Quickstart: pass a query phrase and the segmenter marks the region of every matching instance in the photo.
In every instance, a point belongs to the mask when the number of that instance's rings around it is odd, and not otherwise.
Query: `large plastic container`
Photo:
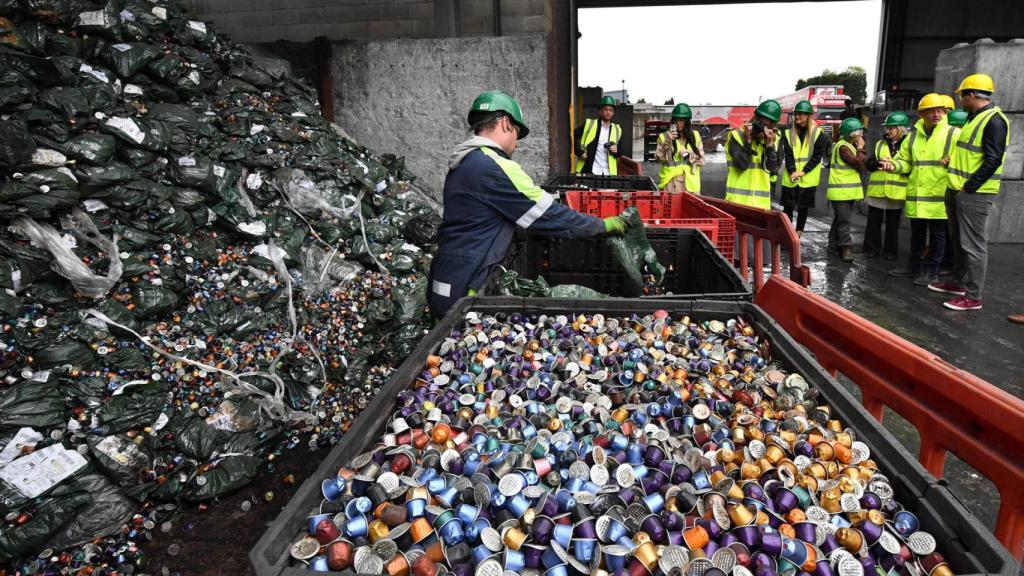
[[[613,257],[605,238],[568,239],[555,239],[530,234],[524,243],[515,243],[502,265],[519,273],[521,277],[532,279],[542,275],[550,285],[567,284],[582,285],[614,297],[635,297],[639,295],[625,292],[625,275]],[[680,228],[676,229],[647,229],[648,240],[667,271],[662,285],[670,296],[649,296],[656,298],[697,298],[735,300],[751,300],[752,292],[736,270],[710,242],[706,236],[696,229]]]
[[[327,454],[317,471],[303,483],[289,503],[249,553],[250,562],[257,576],[300,576],[310,574],[304,565],[293,566],[289,553],[290,545],[305,534],[306,517],[315,512],[321,500],[321,481],[336,474],[338,469],[375,444],[393,413],[398,392],[412,386],[421,371],[426,357],[437,351],[442,341],[469,311],[539,314],[601,313],[607,315],[645,314],[663,308],[676,318],[686,314],[699,320],[726,320],[740,314],[745,316],[758,334],[770,338],[774,357],[789,370],[801,373],[809,384],[819,389],[836,417],[856,432],[856,438],[868,444],[872,457],[891,481],[895,498],[919,518],[922,530],[932,533],[952,569],[958,575],[988,574],[1017,575],[1018,565],[987,529],[950,495],[944,484],[933,477],[840,385],[762,309],[752,303],[697,300],[651,300],[647,299],[565,300],[510,298],[464,298],[458,302],[395,372],[382,391],[351,427],[344,440]]]
[[[633,175],[601,176],[589,174],[559,174],[550,178],[541,188],[550,193],[559,193],[572,190],[629,190],[658,191],[657,185],[651,177],[643,175]]]
[[[629,207],[636,206],[646,227],[651,228],[693,228],[702,231],[730,262],[733,258],[736,235],[736,223],[734,217],[719,209],[706,203],[698,196],[687,193],[628,191],[566,191],[564,200],[568,206],[580,212],[603,218],[617,215]]]

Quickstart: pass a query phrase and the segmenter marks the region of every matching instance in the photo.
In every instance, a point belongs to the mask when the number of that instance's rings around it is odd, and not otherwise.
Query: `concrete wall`
[[[1010,145],[1004,162],[1001,187],[995,210],[990,217],[990,238],[995,242],[1024,243],[1024,40],[1016,40],[1004,43],[997,43],[986,40],[980,40],[971,44],[963,44],[940,52],[936,63],[934,90],[941,93],[952,93],[963,78],[972,73],[986,73],[993,77],[996,90],[994,101],[1007,115],[1010,122]]]
[[[543,34],[513,37],[421,39],[339,42],[333,46],[332,75],[336,121],[358,141],[371,148],[405,156],[407,165],[419,177],[419,181],[439,197],[447,167],[447,158],[455,145],[469,136],[466,117],[471,102],[482,90],[502,89],[518,99],[531,132],[528,138],[522,141],[514,157],[536,181],[544,180],[548,173],[548,132],[547,43]]]
[[[434,36],[434,0],[183,0],[196,19],[212,22],[218,31],[228,34],[237,41],[255,43],[273,42],[278,40],[309,41],[319,36],[325,36],[331,39],[425,38]],[[501,34],[506,35],[539,33],[544,31],[544,0],[506,0],[499,3],[501,16]],[[492,35],[494,30],[494,2],[490,0],[459,0],[461,32],[463,36]]]

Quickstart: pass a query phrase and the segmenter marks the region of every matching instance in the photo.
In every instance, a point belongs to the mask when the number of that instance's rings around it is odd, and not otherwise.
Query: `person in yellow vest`
[[[947,115],[955,110],[956,107],[955,102],[952,97],[948,95],[942,94],[941,97],[943,101],[943,106]]]
[[[891,276],[903,278],[914,278],[914,285],[925,286],[938,281],[938,273],[946,245],[947,214],[944,202],[946,183],[946,166],[952,146],[956,138],[956,129],[947,124],[944,106],[940,95],[932,93],[923,96],[918,105],[919,119],[893,161],[886,164],[892,172],[908,175],[905,212],[911,223],[911,241],[909,261],[907,267],[890,271]],[[925,256],[927,242],[927,259]]]
[[[730,131],[726,140],[726,157],[728,169],[725,200],[766,210],[771,210],[771,175],[777,172],[780,164],[777,143],[778,135],[775,128],[781,116],[781,107],[776,100],[766,100],[758,105],[752,120],[741,127]]]
[[[864,195],[861,172],[865,167],[867,156],[865,149],[864,130],[860,120],[853,118],[846,118],[840,125],[840,139],[833,148],[827,187],[827,197],[833,209],[834,215],[828,238],[828,250],[838,251],[844,263],[854,261],[851,228],[851,220],[855,202],[862,199]]]
[[[868,216],[864,239],[863,252],[870,258],[875,258],[884,253],[885,260],[893,260],[897,259],[900,216],[906,198],[907,178],[904,174],[886,172],[882,167],[882,163],[895,158],[902,143],[907,136],[909,119],[904,112],[893,112],[888,115],[883,123],[886,131],[885,137],[876,142],[873,157],[869,159],[866,166],[871,173],[869,178],[865,202],[868,207]],[[884,243],[882,236],[883,220],[885,227]]]
[[[793,125],[783,133],[780,143],[782,150],[781,155],[785,163],[782,177],[780,202],[786,215],[793,221],[794,208],[797,210],[797,218],[794,223],[796,232],[799,237],[805,226],[809,210],[814,207],[816,191],[821,176],[821,164],[827,150],[828,138],[813,119],[813,107],[809,101],[804,100],[797,103],[793,111]]]
[[[674,192],[686,191],[699,195],[701,188],[700,172],[705,160],[702,138],[697,130],[692,127],[692,110],[685,102],[674,106],[671,117],[673,123],[668,131],[664,132],[658,136],[655,158],[661,165],[659,172],[659,189]]]
[[[987,226],[989,213],[999,193],[1003,165],[1010,138],[1010,121],[992,101],[994,86],[992,78],[985,74],[973,74],[964,79],[957,90],[963,107],[968,114],[966,123],[960,132],[948,166],[948,187],[945,200],[952,225],[952,246],[956,251],[954,275],[951,281],[929,285],[930,290],[957,295],[943,304],[953,310],[976,310],[982,308],[982,292],[987,271]]]
[[[577,159],[575,169],[575,173],[618,176],[617,161],[619,154],[618,144],[622,134],[621,126],[612,122],[614,115],[616,103],[615,99],[609,96],[603,96],[600,102],[599,119],[587,118],[583,125],[577,128],[574,135],[574,147]]]

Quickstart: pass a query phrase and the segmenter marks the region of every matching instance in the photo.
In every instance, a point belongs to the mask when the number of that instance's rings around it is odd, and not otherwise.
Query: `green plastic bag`
[[[628,223],[629,228],[623,236],[608,237],[607,243],[613,256],[626,274],[626,279],[623,297],[638,297],[644,295],[645,278],[652,277],[655,284],[660,285],[664,277],[665,267],[658,262],[656,253],[648,242],[643,224],[638,210],[634,207],[629,207],[619,216]]]

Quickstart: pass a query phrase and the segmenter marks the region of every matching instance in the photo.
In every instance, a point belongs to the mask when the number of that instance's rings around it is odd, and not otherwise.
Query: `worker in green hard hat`
[[[659,172],[659,189],[671,192],[680,192],[687,191],[699,195],[701,187],[700,171],[705,162],[703,143],[700,133],[692,125],[692,110],[686,103],[676,104],[672,112],[670,129],[658,135],[655,158],[661,165]]]
[[[828,250],[837,251],[844,262],[854,261],[851,228],[851,220],[855,202],[864,198],[864,191],[860,173],[865,167],[867,156],[865,149],[864,129],[859,119],[850,117],[843,120],[840,125],[840,139],[833,148],[827,188],[827,197],[833,209],[834,215],[828,237]]]
[[[574,211],[534,184],[519,164],[511,159],[519,141],[529,133],[519,105],[511,96],[498,90],[481,93],[472,103],[468,118],[474,136],[456,146],[449,160],[443,192],[444,211],[438,237],[438,246],[429,275],[429,302],[432,314],[439,318],[461,297],[475,294],[482,286],[493,268],[504,259],[517,226],[539,234],[567,238],[587,237],[607,233],[624,233],[627,227],[626,221],[618,216],[602,219]]]
[[[955,109],[947,115],[947,121],[950,126],[962,128],[966,123],[968,119],[968,114],[965,110],[959,109]]]
[[[889,113],[883,123],[885,131],[884,137],[875,143],[873,156],[866,162],[866,168],[870,173],[865,202],[868,207],[868,216],[863,245],[863,252],[871,259],[883,254],[886,260],[893,260],[897,259],[900,216],[905,203],[908,181],[906,174],[884,171],[884,165],[896,157],[903,142],[907,136],[910,124],[907,114],[901,111]],[[885,228],[884,241],[882,235],[883,220]]]
[[[583,125],[577,128],[574,134],[574,149],[576,156],[575,172],[578,173],[613,176],[618,175],[617,161],[620,153],[618,145],[622,134],[621,126],[612,122],[614,116],[616,103],[615,99],[610,96],[603,96],[600,101],[599,118],[587,118]]]
[[[814,207],[816,191],[820,181],[822,160],[827,152],[829,139],[813,119],[813,107],[809,101],[804,100],[797,103],[792,112],[793,125],[783,133],[780,139],[781,157],[784,161],[780,202],[784,212],[794,224],[798,237],[802,234],[810,208]],[[793,221],[794,208],[797,210],[797,219]]]
[[[766,100],[758,105],[751,121],[746,123],[741,127],[730,131],[726,144],[726,157],[728,169],[725,200],[766,210],[771,209],[771,174],[778,172],[779,162],[777,143],[778,136],[775,128],[781,116],[781,107],[776,100]]]

